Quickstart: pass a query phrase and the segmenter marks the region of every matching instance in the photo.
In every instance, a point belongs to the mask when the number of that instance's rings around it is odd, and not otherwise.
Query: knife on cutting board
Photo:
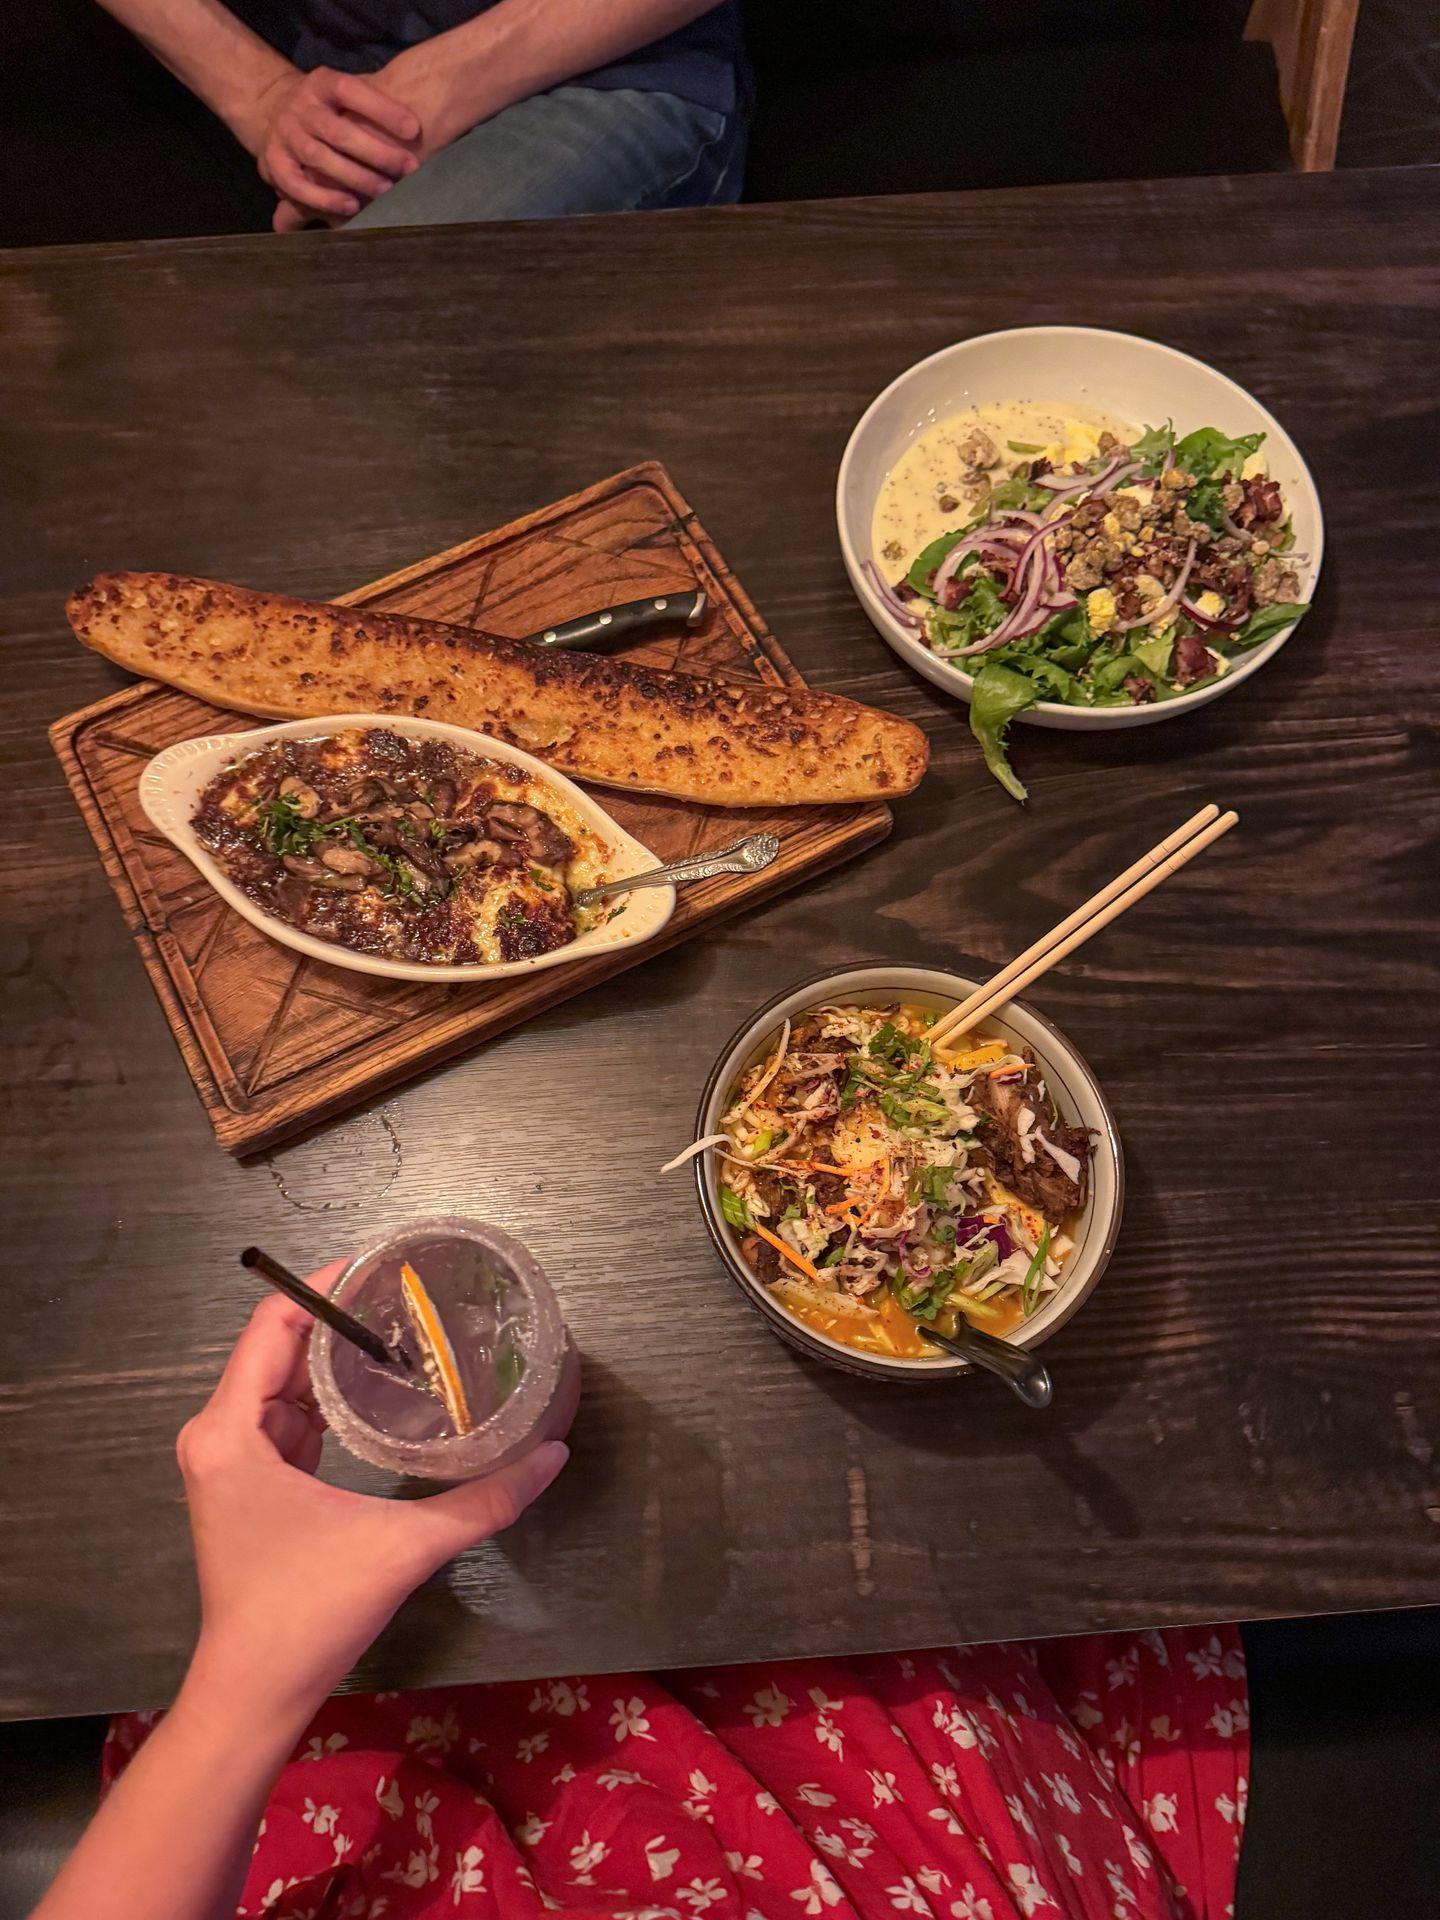
[[[708,602],[704,590],[652,596],[598,610],[525,636],[529,642],[550,648],[593,649],[656,629],[680,626],[693,628],[701,622]]]

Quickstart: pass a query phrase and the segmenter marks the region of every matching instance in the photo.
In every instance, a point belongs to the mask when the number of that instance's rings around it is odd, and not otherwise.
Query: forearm
[[[194,1665],[173,1708],[117,1782],[32,1920],[231,1920],[238,1905],[259,1821],[273,1783],[310,1716],[297,1708],[280,1711],[205,1672],[203,1658]]]
[[[211,108],[252,152],[257,151],[262,137],[254,106],[268,87],[294,70],[285,58],[215,0],[100,0],[100,4],[140,39],[155,57]]]
[[[618,58],[694,20],[711,9],[715,0],[613,0],[602,6],[594,0],[500,0],[496,6],[425,44],[427,55],[444,67],[450,112],[458,124],[445,128],[447,139],[510,106]]]

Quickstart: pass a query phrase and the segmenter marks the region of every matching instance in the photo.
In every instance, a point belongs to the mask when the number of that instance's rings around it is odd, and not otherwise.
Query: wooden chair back
[[[1334,166],[1341,113],[1359,0],[1254,0],[1245,29],[1246,38],[1268,42],[1274,50],[1278,71],[1281,101],[1289,130],[1291,150],[1297,168],[1306,171],[1328,170]]]

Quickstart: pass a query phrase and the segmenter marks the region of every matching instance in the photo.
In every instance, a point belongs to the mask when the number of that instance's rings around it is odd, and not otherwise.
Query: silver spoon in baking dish
[[[1038,1410],[1047,1407],[1052,1400],[1053,1388],[1047,1368],[1033,1353],[966,1324],[956,1335],[947,1335],[923,1326],[918,1329],[925,1338],[954,1356],[994,1373],[1005,1382],[1022,1402]]]
[[[773,833],[757,833],[745,837],[722,849],[684,861],[673,863],[576,891],[572,898],[576,906],[585,907],[634,889],[659,885],[678,885],[727,873],[751,873],[760,871],[772,864],[780,850],[780,837]]]

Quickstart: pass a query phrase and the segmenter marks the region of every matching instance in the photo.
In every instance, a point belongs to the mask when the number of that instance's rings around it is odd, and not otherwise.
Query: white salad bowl
[[[1123,1154],[1114,1118],[1093,1073],[1079,1053],[1051,1023],[1023,1001],[1013,1001],[983,1025],[1000,1037],[1032,1047],[1062,1120],[1090,1131],[1094,1140],[1089,1191],[1059,1287],[1033,1316],[1005,1337],[1010,1343],[1027,1347],[1044,1341],[1076,1313],[1101,1279],[1118,1238],[1124,1199]],[[744,1071],[772,1052],[782,1023],[830,1002],[884,1007],[901,1001],[949,1012],[981,982],[933,968],[898,965],[868,965],[815,975],[778,994],[742,1026],[722,1052],[705,1086],[696,1123],[697,1140],[716,1134]],[[974,1372],[971,1364],[936,1353],[936,1358],[889,1357],[862,1352],[814,1328],[779,1302],[743,1257],[739,1235],[724,1218],[717,1195],[725,1167],[712,1146],[694,1160],[697,1189],[707,1230],[727,1270],[772,1329],[799,1349],[844,1371],[913,1385]]]
[[[416,717],[368,714],[344,714],[296,720],[245,731],[184,740],[158,754],[145,768],[138,783],[141,806],[154,826],[193,863],[204,878],[234,910],[277,942],[327,964],[375,976],[431,983],[474,983],[507,978],[589,958],[654,938],[671,919],[676,893],[671,885],[639,889],[625,897],[622,911],[570,943],[545,954],[505,963],[429,964],[360,953],[302,931],[262,909],[229,879],[195,834],[190,821],[201,792],[222,769],[273,740],[321,737],[349,729],[382,728],[406,738],[442,740],[468,752],[513,764],[555,790],[612,850],[603,877],[614,880],[660,865],[654,854],[626,832],[584,791],[537,758],[502,741],[462,727]]]
[[[1108,414],[1136,428],[1173,421],[1178,435],[1209,425],[1236,437],[1259,431],[1267,435],[1261,451],[1270,477],[1279,482],[1291,511],[1302,600],[1312,599],[1324,549],[1323,517],[1315,485],[1297,446],[1273,415],[1230,378],[1183,352],[1144,338],[1108,330],[1059,325],[1022,328],[977,336],[940,350],[901,373],[869,406],[850,435],[840,466],[837,487],[837,521],[842,557],[853,588],[875,628],[898,655],[939,688],[970,701],[973,675],[938,656],[885,606],[864,569],[867,560],[883,571],[894,566],[872,552],[871,529],[876,502],[888,474],[916,436],[948,416],[975,406],[1028,400],[1062,409],[1068,404]],[[1059,729],[1094,730],[1146,725],[1177,716],[1216,699],[1257,672],[1283,645],[1293,626],[1274,634],[1213,683],[1159,702],[1087,709],[1044,700],[1015,716],[1020,721]]]

